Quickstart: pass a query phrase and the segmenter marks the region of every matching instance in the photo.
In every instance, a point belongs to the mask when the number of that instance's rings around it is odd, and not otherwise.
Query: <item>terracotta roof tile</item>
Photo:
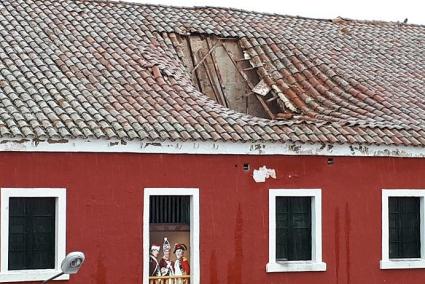
[[[234,141],[261,141],[319,143],[354,143],[425,146],[425,96],[424,63],[425,27],[393,23],[352,21],[336,22],[257,13],[232,9],[210,8],[181,8],[100,1],[7,0],[0,2],[0,137],[39,139],[87,138],[135,140],[152,139]],[[252,56],[250,63],[260,78],[278,91],[286,106],[292,107],[293,118],[283,121],[261,119],[241,114],[218,105],[196,90],[185,67],[179,57],[176,34],[186,36],[188,32],[238,38],[243,51]],[[349,35],[341,32],[341,25],[350,31]]]

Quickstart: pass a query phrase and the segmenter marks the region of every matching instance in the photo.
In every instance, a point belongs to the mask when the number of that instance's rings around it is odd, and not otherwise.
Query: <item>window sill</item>
[[[412,269],[425,268],[425,259],[419,258],[415,258],[417,259],[401,259],[381,260],[380,263],[380,268],[383,269]]]
[[[308,261],[289,261],[285,262],[269,262],[266,266],[266,272],[270,273],[273,272],[295,272],[318,271],[326,271],[326,263],[322,262]]]
[[[63,271],[51,269],[42,269],[40,270],[18,270],[14,271],[0,272],[0,282],[11,282],[32,281],[43,281],[48,279],[62,272]],[[69,280],[69,274],[64,274],[54,280]]]

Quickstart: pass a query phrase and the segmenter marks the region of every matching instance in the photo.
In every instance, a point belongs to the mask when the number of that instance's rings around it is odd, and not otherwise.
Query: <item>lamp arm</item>
[[[42,282],[42,284],[47,283],[47,282],[56,278],[64,274],[64,272],[60,272],[62,273],[59,273],[48,279]]]

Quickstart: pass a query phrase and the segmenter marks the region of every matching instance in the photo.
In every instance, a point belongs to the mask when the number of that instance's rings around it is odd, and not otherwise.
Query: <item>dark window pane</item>
[[[36,269],[50,269],[54,268],[55,247],[55,198],[10,198],[9,203],[9,270]]]
[[[10,198],[10,204],[9,209],[10,215],[12,215],[15,217],[24,217],[25,215],[25,198]]]
[[[276,260],[311,260],[311,197],[276,197]]]
[[[279,237],[280,238],[276,238],[276,255],[278,259],[281,258],[279,259],[285,258],[288,254],[288,250],[287,246],[288,240],[287,229],[278,229],[277,228],[276,233]]]
[[[9,234],[24,234],[25,232],[25,217],[23,216],[17,216],[15,217],[14,217],[13,221],[14,222],[9,224]]]
[[[190,225],[190,196],[150,196],[150,224],[183,224]]]
[[[25,251],[16,251],[12,254],[9,253],[8,263],[9,261],[9,269],[13,269],[13,267],[25,267],[25,263],[26,255]],[[19,269],[21,268],[17,268],[15,269]]]
[[[33,216],[33,232],[36,233],[51,233],[53,230],[54,232],[54,227],[51,226],[51,216]]]
[[[293,249],[292,253],[293,257],[289,260],[310,260],[311,258],[311,245],[310,247],[311,239],[311,235],[310,230],[300,229],[294,229],[292,249]]]
[[[47,251],[32,251],[32,264],[31,262],[32,269],[44,269],[49,266],[55,264],[50,264],[52,261],[51,254]],[[54,268],[54,266],[52,267],[48,267],[50,268]]]
[[[388,202],[389,208],[389,258],[420,258],[420,212],[420,198],[414,197],[390,197]]]
[[[9,243],[9,250],[12,250],[18,252],[24,252],[25,250],[25,234],[12,234],[10,237],[16,241]]]

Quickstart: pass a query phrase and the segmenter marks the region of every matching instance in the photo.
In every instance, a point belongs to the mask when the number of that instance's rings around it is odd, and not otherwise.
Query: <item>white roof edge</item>
[[[243,143],[227,142],[197,141],[130,141],[110,140],[78,139],[58,141],[53,141],[0,139],[0,152],[10,151],[17,152],[70,152],[117,153],[151,153],[174,154],[226,154],[255,155],[304,155],[337,156],[380,157],[425,157],[425,148],[421,147],[397,146],[373,146],[349,144],[310,144],[289,142],[285,143],[263,143],[259,142]]]

